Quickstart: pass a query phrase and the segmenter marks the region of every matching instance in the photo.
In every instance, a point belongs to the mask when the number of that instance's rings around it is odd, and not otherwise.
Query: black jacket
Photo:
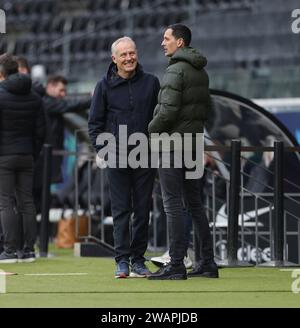
[[[97,136],[105,131],[115,135],[118,141],[118,129],[119,125],[127,125],[127,133],[129,135],[135,132],[141,132],[148,135],[147,127],[152,118],[154,109],[157,103],[157,98],[160,87],[159,80],[153,75],[143,72],[142,67],[138,64],[136,74],[130,79],[123,79],[117,73],[116,65],[113,62],[109,67],[107,75],[102,80],[97,83],[93,97],[89,115],[88,125],[90,138],[93,146],[98,153],[102,146],[96,145]]]
[[[43,98],[43,102],[48,121],[50,125],[49,130],[47,134],[47,141],[52,145],[54,149],[63,149],[64,133],[64,119],[63,114],[73,112],[79,112],[88,109],[91,103],[90,99],[81,101],[71,100],[57,99],[46,94]]]
[[[22,154],[31,154],[35,157],[37,157],[41,149],[44,140],[45,130],[45,119],[42,105],[42,101],[40,97],[31,91],[31,78],[23,74],[12,74],[5,80],[0,83],[0,156]]]
[[[45,87],[38,81],[33,80],[32,83],[32,87],[33,91],[39,95],[41,97],[43,97],[46,93]]]
[[[47,122],[47,131],[46,142],[52,145],[53,149],[57,149],[61,150],[64,149],[64,114],[72,112],[79,112],[88,109],[91,103],[91,99],[83,100],[71,100],[57,99],[46,94],[43,98],[43,102],[46,114]],[[54,183],[62,181],[61,166],[63,157],[59,156],[53,156],[52,173],[52,182]]]

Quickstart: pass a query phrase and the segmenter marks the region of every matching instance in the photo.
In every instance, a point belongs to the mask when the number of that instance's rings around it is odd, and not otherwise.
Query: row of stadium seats
[[[115,30],[119,31],[125,28],[127,23],[128,18],[124,15],[118,15],[99,13],[95,14],[86,14],[74,17],[70,17],[58,16],[53,19],[53,17],[46,17],[41,20],[30,20],[32,21],[27,23],[30,25],[29,32],[33,33],[36,35],[43,34],[44,37],[55,34],[63,34],[66,22],[70,23],[70,32],[73,33],[81,32],[108,31]],[[172,23],[182,21],[188,18],[188,11],[179,11],[173,7],[173,11],[162,9],[155,11],[141,11],[130,16],[130,19],[133,29],[156,29],[163,26],[167,26]]]
[[[77,1],[72,2],[79,4],[81,9],[82,7],[87,14],[98,13],[118,13],[123,10],[127,10],[141,8],[153,8],[153,7],[169,9],[175,9],[179,11],[186,7],[194,5],[203,10],[214,10],[219,9],[226,10],[251,8],[253,4],[259,0],[171,0],[167,1],[161,0],[102,0]],[[3,7],[7,14],[9,19],[13,20],[17,18],[22,20],[30,17],[32,19],[39,19],[44,15],[48,16],[55,14],[59,14],[61,7],[65,8],[61,5],[69,6],[72,1],[68,0],[69,4],[60,3],[58,0],[4,0]]]
[[[55,0],[45,0],[41,1],[31,0],[4,0],[1,7],[5,10],[7,17],[8,21],[13,21],[16,19],[24,20],[29,19],[40,18],[44,15],[48,16],[54,14],[55,12],[57,1]]]
[[[298,42],[291,42],[297,35],[288,34],[279,34],[266,37],[249,35],[246,37],[239,36],[223,38],[224,37],[214,38],[209,36],[199,39],[203,53],[210,53],[210,61],[214,62],[220,59],[225,60],[252,60],[259,55],[270,60],[279,56],[283,57],[287,55],[290,57],[298,57],[299,53]],[[117,28],[110,33],[103,31],[96,33],[75,36],[71,39],[69,47],[71,55],[80,58],[86,56],[90,58],[100,53],[109,51],[111,43],[119,36]],[[47,54],[51,55],[58,54],[60,58],[63,54],[63,44],[66,42],[62,37],[60,42],[58,42],[56,47],[50,46],[57,39],[48,37],[47,42],[43,37],[38,38],[34,35],[26,35],[28,36],[18,40],[15,45],[14,53],[18,54],[31,55]],[[284,54],[280,53],[282,48],[289,48],[290,52]],[[0,43],[1,47],[5,49],[5,44]]]
[[[290,10],[288,6],[281,6],[282,1],[274,0],[272,7],[262,0],[109,0],[61,0],[4,0],[4,8],[9,13],[6,17],[17,17],[8,26],[10,38],[3,36],[0,41],[0,49],[3,53],[8,50],[16,54],[27,56],[32,64],[43,62],[52,69],[54,62],[63,61],[64,51],[69,50],[69,62],[79,62],[78,71],[83,62],[90,62],[92,67],[97,58],[103,58],[108,55],[111,43],[117,38],[123,35],[130,35],[142,44],[143,52],[152,54],[149,58],[142,58],[144,62],[152,62],[153,58],[153,48],[158,52],[163,27],[178,22],[186,22],[193,27],[193,44],[200,49],[209,59],[210,67],[235,67],[240,63],[247,62],[252,63],[260,56],[271,65],[296,62],[299,55],[298,43],[293,39],[298,36],[291,33],[289,21],[285,21],[282,17],[290,17]],[[157,56],[159,62],[165,59],[161,56]],[[70,46],[62,47],[67,42]],[[79,75],[74,70],[74,76]],[[283,53],[280,48],[286,49]],[[237,26],[242,27],[237,30]]]

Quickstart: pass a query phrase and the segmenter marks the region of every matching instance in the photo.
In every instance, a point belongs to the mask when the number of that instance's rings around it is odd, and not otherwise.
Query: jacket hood
[[[191,47],[185,47],[177,50],[170,59],[169,61],[169,65],[171,65],[179,61],[183,61],[187,62],[197,69],[201,69],[207,65],[207,61],[206,57],[202,56],[198,51]]]
[[[32,82],[30,77],[24,74],[21,74],[17,73],[11,75],[5,80],[0,83],[1,87],[8,91],[9,92],[14,94],[25,95],[30,93],[31,89]]]
[[[123,83],[127,81],[128,80],[124,79],[117,74],[117,68],[116,64],[112,62],[109,67],[107,73],[106,78],[111,87],[113,87]],[[143,74],[143,70],[142,66],[138,63],[136,69],[136,74],[130,79],[129,80],[133,81],[138,78]]]

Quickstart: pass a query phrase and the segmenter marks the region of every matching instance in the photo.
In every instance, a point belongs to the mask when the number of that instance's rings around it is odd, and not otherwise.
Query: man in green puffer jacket
[[[170,255],[171,259],[170,263],[148,277],[151,280],[184,279],[197,276],[218,278],[218,269],[214,261],[213,247],[207,218],[203,209],[201,201],[201,179],[187,179],[186,174],[188,170],[184,161],[179,169],[175,162],[175,145],[171,149],[170,164],[168,168],[162,167],[162,154],[160,154],[160,161],[159,174],[165,211],[167,216],[169,233]],[[194,158],[198,158],[195,153],[202,151],[196,148],[196,134],[202,133],[205,121],[211,109],[211,103],[209,91],[209,78],[204,68],[208,61],[194,49],[189,46],[191,39],[191,30],[183,24],[175,24],[168,27],[164,34],[162,45],[166,56],[170,57],[169,64],[164,77],[158,97],[158,103],[154,111],[154,116],[148,127],[149,134],[165,133],[169,134],[178,133],[182,136],[192,133],[193,139],[191,150]],[[192,216],[194,228],[198,245],[200,257],[194,269],[187,274],[183,261],[186,251],[184,236],[184,228],[183,199]],[[151,138],[156,137],[151,134]]]

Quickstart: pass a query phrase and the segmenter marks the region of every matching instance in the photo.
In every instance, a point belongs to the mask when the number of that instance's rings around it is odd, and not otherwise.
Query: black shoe
[[[211,262],[213,263],[197,265],[194,269],[187,273],[188,277],[200,277],[215,278],[219,278],[218,269],[218,268],[215,262]]]
[[[18,260],[17,255],[16,253],[8,253],[4,251],[0,254],[0,264],[5,263],[5,264],[7,263],[8,264],[13,263],[17,263]]]
[[[150,274],[147,279],[152,280],[186,280],[187,278],[186,268],[185,268],[184,264],[174,265],[170,263],[160,268],[157,272]]]
[[[28,263],[35,262],[36,258],[35,253],[33,252],[26,252],[22,253],[17,253],[18,255],[18,262],[21,263]]]

